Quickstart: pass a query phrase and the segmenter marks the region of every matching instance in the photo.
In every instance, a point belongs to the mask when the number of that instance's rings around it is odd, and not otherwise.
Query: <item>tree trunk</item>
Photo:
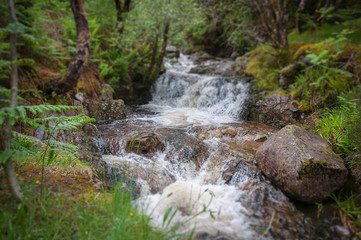
[[[157,35],[154,42],[153,40],[151,44],[152,46],[152,55],[150,64],[148,70],[148,75],[149,77],[152,73],[154,67],[156,63],[156,58],[158,51],[158,40],[159,36]]]
[[[296,12],[295,17],[295,22],[296,28],[299,33],[301,33],[301,27],[299,21],[299,14],[303,12],[306,6],[306,4],[307,0],[301,0],[301,1]]]
[[[259,16],[263,27],[266,34],[272,41],[273,46],[276,48],[281,48],[286,49],[288,48],[287,29],[287,25],[289,17],[288,8],[288,0],[256,0],[252,1]]]
[[[163,40],[161,49],[158,60],[157,66],[160,71],[163,62],[164,56],[165,58],[166,49],[168,42],[168,36],[170,24],[170,20],[168,19],[166,22],[163,33]]]
[[[116,26],[120,34],[123,33],[124,29],[124,13],[125,13],[129,12],[131,3],[131,0],[125,0],[124,4],[121,4],[120,0],[115,0],[115,3],[117,15],[117,21]]]
[[[15,26],[15,32],[10,33],[10,54],[12,63],[11,68],[11,86],[10,107],[14,109],[17,105],[18,80],[18,73],[16,51],[16,44],[17,40],[16,33],[17,29]],[[6,174],[10,192],[11,192],[13,197],[18,201],[22,201],[23,197],[19,183],[17,179],[13,165],[12,159],[11,157],[5,162],[4,167]],[[5,120],[3,127],[0,132],[0,151],[10,151],[11,127],[10,122],[7,120]],[[11,13],[12,23],[17,25],[17,20],[15,12],[15,8],[13,0],[9,0],[9,5]]]
[[[69,65],[67,71],[63,77],[59,80],[53,83],[54,90],[58,93],[63,93],[67,92],[71,90],[76,86],[81,75],[87,64],[89,55],[90,47],[90,34],[86,12],[84,4],[84,0],[71,0],[71,5],[74,16],[75,24],[76,22],[77,36],[76,53],[72,61]]]

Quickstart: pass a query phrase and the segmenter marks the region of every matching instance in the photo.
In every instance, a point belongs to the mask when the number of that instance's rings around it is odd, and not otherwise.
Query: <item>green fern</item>
[[[64,131],[68,132],[77,130],[86,125],[90,125],[96,127],[92,124],[96,120],[83,114],[72,116],[46,116],[53,113],[58,114],[64,114],[67,112],[79,110],[82,108],[78,106],[54,105],[43,104],[39,105],[28,106],[20,105],[14,108],[8,107],[4,107],[0,109],[0,128],[6,120],[13,126],[17,123],[21,122],[23,126],[35,129],[41,128],[46,134],[46,140],[41,140],[13,131],[13,137],[10,143],[10,151],[0,151],[0,164],[5,162],[10,158],[17,162],[25,162],[28,156],[32,156],[39,160],[42,166],[41,181],[41,196],[44,188],[43,180],[44,178],[44,168],[56,159],[59,154],[65,154],[73,156],[79,148],[71,143],[61,142],[54,139],[54,135],[59,131]],[[10,90],[4,88],[0,88],[0,94],[8,97],[10,94]],[[9,103],[9,99],[3,99],[8,101],[2,101],[4,104]]]
[[[318,132],[320,136],[326,139],[337,153],[341,155],[346,155],[357,150],[360,146],[360,143],[352,137],[354,134],[355,130],[353,125],[360,121],[361,111],[355,102],[349,101],[342,97],[338,97],[341,106],[325,113],[317,124],[319,128]]]

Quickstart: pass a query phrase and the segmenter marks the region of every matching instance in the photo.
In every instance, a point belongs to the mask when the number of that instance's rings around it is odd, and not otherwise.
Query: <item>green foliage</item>
[[[14,108],[8,107],[4,107],[0,109],[0,127],[4,124],[5,121],[9,122],[11,127],[20,122],[26,127],[37,129],[42,129],[46,135],[46,140],[37,140],[26,135],[13,131],[14,138],[11,140],[10,151],[0,151],[0,163],[4,163],[11,157],[17,162],[26,160],[25,159],[30,155],[37,157],[42,165],[41,188],[41,194],[43,191],[43,182],[45,165],[49,165],[59,154],[64,154],[73,155],[78,149],[77,147],[71,144],[58,141],[54,139],[54,135],[60,131],[71,131],[76,130],[87,124],[90,124],[96,120],[82,114],[71,116],[55,116],[45,117],[53,113],[60,113],[64,114],[70,111],[78,110],[80,107],[57,105],[47,105],[43,105],[25,106],[21,105]],[[10,90],[0,88],[0,92],[4,95],[9,95]]]
[[[319,127],[318,134],[329,142],[335,152],[343,156],[351,153],[357,150],[360,150],[361,144],[361,138],[358,134],[360,133],[361,129],[358,124],[361,119],[361,110],[355,101],[351,101],[339,96],[340,106],[324,113],[321,118],[317,125]],[[358,136],[355,139],[355,135]]]
[[[270,90],[275,89],[279,87],[279,83],[280,71],[284,66],[290,63],[289,51],[277,50],[270,46],[263,45],[252,51],[248,59],[249,63],[245,71],[245,73],[253,76],[256,83],[259,89],[265,89]]]
[[[335,38],[329,38],[318,44],[317,48],[312,52],[308,51],[306,58],[310,59],[310,65],[305,67],[303,71],[296,77],[296,82],[291,86],[292,94],[295,98],[304,101],[310,110],[315,111],[323,107],[332,107],[337,105],[337,96],[349,89],[355,84],[356,80],[353,75],[353,74],[347,71],[347,63],[341,67],[338,66],[340,65],[336,62],[339,55],[343,53],[342,45],[349,31],[345,30]]]
[[[361,195],[355,195],[351,193],[346,193],[342,191],[341,191],[337,194],[332,194],[331,197],[342,211],[348,219],[352,220],[352,227],[357,231],[356,234],[359,239],[361,236],[361,209],[359,203]]]
[[[130,191],[125,191],[121,187],[117,187],[109,193],[105,192],[96,195],[92,194],[88,197],[75,200],[65,195],[49,192],[46,199],[39,199],[36,194],[32,194],[34,185],[25,189],[25,196],[27,203],[27,210],[22,202],[20,205],[8,202],[5,208],[0,214],[0,237],[3,239],[130,239],[152,239],[156,240],[160,239],[177,239],[172,235],[168,235],[159,231],[154,230],[149,224],[151,219],[148,216],[138,213],[136,206],[132,203]]]
[[[171,1],[163,0],[143,0],[141,1],[135,1],[133,5],[135,7],[128,13],[125,24],[125,29],[123,37],[126,46],[132,46],[149,41],[154,41],[158,38],[159,39],[158,44],[162,43],[165,25],[169,20],[170,24],[169,36],[170,41],[177,45],[186,44],[184,37],[185,32],[196,29],[201,30],[204,23],[205,18],[203,10],[198,4],[197,1],[191,0],[182,1],[178,0]]]
[[[294,40],[301,41],[307,43],[314,43],[318,42],[323,41],[329,38],[330,36],[335,35],[341,32],[345,29],[353,31],[348,35],[348,40],[349,40],[355,43],[361,43],[361,30],[359,27],[361,23],[361,18],[356,18],[339,24],[332,24],[326,23],[319,26],[315,27],[315,29],[312,28],[308,30],[301,33],[294,31],[288,37],[289,41],[296,41]]]

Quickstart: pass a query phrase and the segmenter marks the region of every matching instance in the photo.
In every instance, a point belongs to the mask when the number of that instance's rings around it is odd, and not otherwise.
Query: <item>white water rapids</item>
[[[242,205],[239,197],[243,194],[242,185],[250,179],[246,175],[234,185],[226,185],[222,175],[228,160],[219,160],[221,144],[218,139],[212,137],[203,142],[208,148],[208,157],[198,170],[192,161],[185,161],[176,152],[174,156],[169,157],[169,153],[173,150],[171,143],[166,143],[166,149],[150,157],[124,152],[125,144],[124,140],[119,140],[119,150],[117,155],[103,155],[103,159],[108,165],[125,164],[129,172],[137,172],[137,181],[141,186],[141,196],[136,202],[140,210],[152,218],[151,223],[154,227],[168,230],[180,223],[177,233],[190,233],[194,231],[194,239],[215,239],[219,236],[224,236],[220,239],[255,239],[257,235],[250,225],[256,222],[249,217],[251,215]],[[238,79],[227,77],[190,74],[189,70],[195,66],[189,56],[182,55],[175,64],[167,63],[167,72],[160,77],[152,89],[153,100],[148,104],[140,107],[154,114],[134,116],[133,121],[142,123],[155,129],[161,127],[183,129],[185,135],[194,136],[191,128],[198,127],[219,127],[225,124],[238,123],[248,92],[248,84]],[[164,220],[165,212],[171,207],[177,210],[169,225]],[[157,185],[156,191],[150,188],[150,184]],[[136,134],[131,132],[127,135]],[[169,159],[174,160],[172,164]]]
[[[200,125],[219,124],[238,121],[245,101],[248,94],[248,84],[238,79],[226,77],[201,75],[188,73],[195,66],[189,56],[181,55],[176,64],[167,63],[167,72],[161,76],[153,87],[152,101],[144,107],[159,114],[152,118],[155,122],[168,126],[177,126]]]
[[[240,120],[249,87],[247,83],[241,79],[223,76],[232,65],[232,61],[214,59],[195,65],[191,56],[182,55],[176,61],[168,62],[166,73],[159,77],[152,90],[152,100],[149,104],[141,106],[124,119],[100,125],[92,137],[102,155],[97,166],[104,173],[105,181],[124,180],[125,185],[132,183],[134,196],[139,196],[135,201],[140,212],[151,216],[151,225],[173,234],[184,233],[185,239],[192,233],[193,239],[199,240],[262,239],[312,239],[312,226],[281,191],[274,187],[262,174],[254,158],[255,152],[262,143],[256,137],[268,137],[278,130],[272,127],[252,122],[245,122]],[[207,72],[210,66],[211,72],[223,75],[193,74],[189,72]],[[134,142],[136,149],[127,149]]]

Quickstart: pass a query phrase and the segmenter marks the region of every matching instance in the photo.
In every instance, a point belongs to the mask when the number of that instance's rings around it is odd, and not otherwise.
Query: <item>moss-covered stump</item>
[[[289,196],[299,201],[311,203],[327,199],[330,194],[340,188],[347,181],[348,172],[342,159],[333,152],[327,141],[295,125],[288,125],[272,136],[256,151],[256,159],[259,166],[266,176],[274,184]]]

